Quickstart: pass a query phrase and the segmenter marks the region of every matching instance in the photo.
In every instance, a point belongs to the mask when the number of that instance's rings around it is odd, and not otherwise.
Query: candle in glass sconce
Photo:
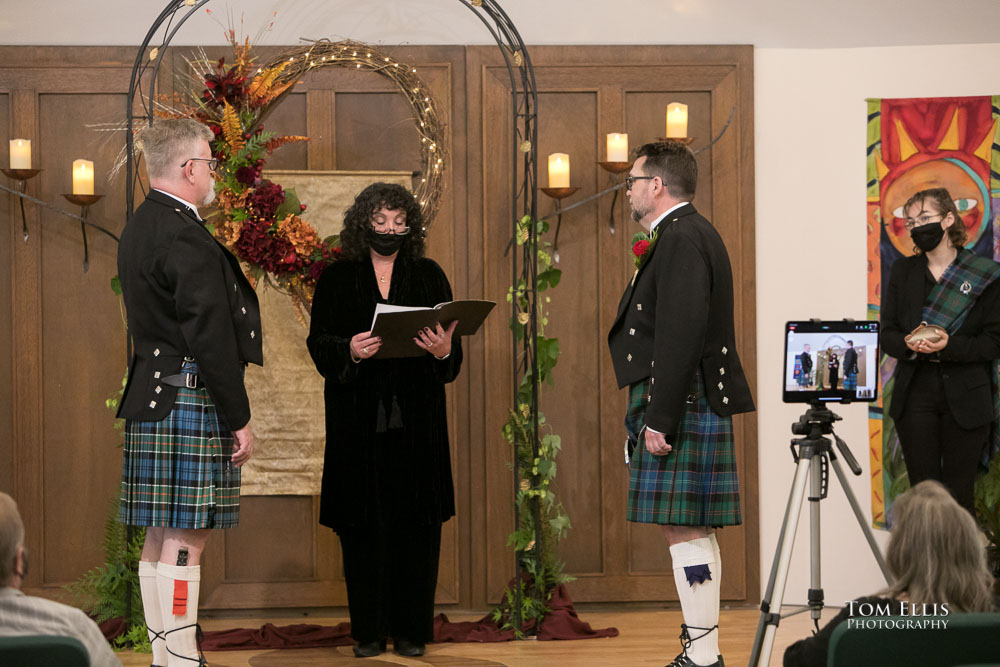
[[[666,138],[687,138],[688,111],[688,105],[679,103],[670,103],[667,108],[666,117]]]
[[[570,187],[570,168],[569,155],[564,153],[554,153],[549,155],[548,160],[548,188],[566,188]]]
[[[72,193],[75,195],[94,195],[94,169],[92,161],[81,159],[73,161],[73,186]]]
[[[31,169],[31,141],[24,139],[15,139],[9,141],[9,151],[10,169]]]
[[[624,133],[611,133],[607,135],[607,162],[628,162],[628,135]]]

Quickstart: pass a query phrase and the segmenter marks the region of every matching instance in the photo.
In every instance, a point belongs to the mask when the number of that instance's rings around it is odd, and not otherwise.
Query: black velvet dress
[[[384,520],[392,524],[403,521],[423,524],[440,523],[454,515],[454,495],[450,463],[444,384],[456,379],[462,360],[461,340],[455,336],[450,357],[440,362],[427,353],[419,357],[382,360],[375,358],[353,363],[349,349],[350,337],[370,329],[377,302],[408,306],[433,306],[452,299],[451,288],[442,270],[433,260],[399,257],[394,264],[388,300],[382,299],[371,260],[338,260],[324,271],[315,290],[308,347],[319,372],[325,377],[326,447],[319,522],[338,531],[346,527],[367,527]]]
[[[388,299],[382,298],[371,260],[339,260],[323,272],[314,294],[308,348],[316,366],[325,379],[326,443],[319,522],[334,529],[341,538],[354,638],[361,643],[384,640],[387,634],[421,643],[430,641],[441,524],[455,514],[446,414],[445,384],[456,379],[462,360],[461,340],[454,336],[450,356],[442,361],[427,353],[413,358],[352,361],[348,345],[353,335],[370,330],[377,302],[406,306],[433,306],[453,299],[449,282],[440,267],[431,259],[398,257],[394,263]]]

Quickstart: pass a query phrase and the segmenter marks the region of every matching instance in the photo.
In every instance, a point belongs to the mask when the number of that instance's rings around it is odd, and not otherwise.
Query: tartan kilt
[[[842,388],[845,390],[857,390],[857,372],[853,372],[845,375],[843,379],[843,384]]]
[[[742,524],[732,418],[716,414],[711,408],[705,395],[702,373],[699,368],[691,392],[695,402],[687,403],[676,433],[670,441],[673,450],[665,456],[654,456],[645,449],[644,415],[650,399],[650,382],[648,378],[630,386],[626,429],[634,446],[629,464],[628,521],[643,523],[716,527]]]
[[[126,420],[119,519],[125,525],[190,529],[227,528],[238,525],[241,475],[240,468],[231,463],[234,438],[222,414],[218,412],[206,388],[179,388],[172,411],[161,421]]]

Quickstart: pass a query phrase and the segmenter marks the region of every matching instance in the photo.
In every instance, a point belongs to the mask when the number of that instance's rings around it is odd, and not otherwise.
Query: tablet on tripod
[[[830,321],[787,321],[785,328],[785,343],[783,381],[783,402],[790,403],[877,401],[879,364],[878,345],[879,321],[854,321],[850,320]]]

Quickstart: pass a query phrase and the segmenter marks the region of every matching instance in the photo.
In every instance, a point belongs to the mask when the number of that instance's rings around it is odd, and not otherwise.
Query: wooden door
[[[563,216],[559,247],[563,281],[550,294],[548,335],[559,338],[561,354],[553,387],[543,387],[541,408],[562,442],[556,491],[574,525],[561,547],[567,573],[577,578],[570,586],[574,598],[583,601],[676,600],[668,548],[657,527],[625,522],[626,471],[623,456],[625,395],[616,385],[605,338],[632,270],[629,240],[638,227],[629,220],[626,198],[618,197],[614,235],[609,224],[612,197],[607,196]],[[752,164],[744,158],[752,147],[750,49],[681,49],[650,47],[624,50],[607,47],[539,47],[531,50],[538,90],[539,182],[546,186],[546,155],[557,151],[571,154],[571,185],[581,187],[580,197],[608,187],[614,180],[595,163],[604,159],[606,133],[627,131],[631,148],[664,135],[666,103],[676,101],[689,104],[690,133],[703,146],[733,118],[718,144],[698,155],[700,179],[695,206],[718,227],[730,250],[736,282],[737,337],[752,387],[755,379],[754,341]],[[469,49],[469,98],[483,100],[479,108],[470,103],[470,145],[479,144],[483,160],[470,168],[470,199],[480,194],[484,252],[482,276],[485,297],[502,300],[510,280],[510,263],[503,255],[512,231],[510,151],[487,150],[504,144],[510,132],[509,85],[507,72],[491,49]],[[512,528],[510,453],[499,433],[511,400],[510,343],[505,314],[492,320],[487,332],[486,373],[486,523],[488,596],[494,601],[513,572],[510,552],[498,549]],[[755,420],[752,415],[737,418],[738,452],[746,524],[718,533],[727,564],[723,584],[723,599],[755,600],[757,588],[756,464]],[[539,215],[551,215],[554,204],[540,194]],[[681,56],[697,55],[697,66],[682,60]]]

